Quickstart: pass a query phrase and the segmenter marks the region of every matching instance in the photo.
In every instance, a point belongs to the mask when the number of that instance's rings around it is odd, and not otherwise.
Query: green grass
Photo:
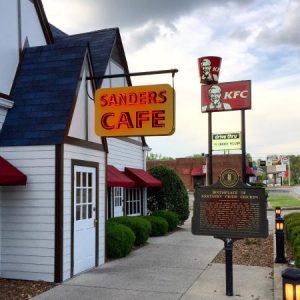
[[[300,199],[298,199],[292,196],[286,195],[271,194],[269,193],[268,201],[272,207],[273,208],[278,207],[276,206],[283,207],[300,207]]]

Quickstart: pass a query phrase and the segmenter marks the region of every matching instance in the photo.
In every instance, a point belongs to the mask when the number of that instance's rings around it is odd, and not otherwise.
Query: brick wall
[[[176,172],[183,182],[189,191],[194,191],[192,171],[193,168],[201,166],[206,165],[206,157],[202,157],[200,158],[177,158],[173,160],[161,160],[147,161],[147,170],[151,169],[152,167],[162,165],[168,167]],[[213,183],[217,182],[221,172],[225,169],[231,168],[236,170],[239,175],[242,176],[242,171],[241,154],[233,154],[229,155],[213,155]],[[204,176],[203,180],[204,184],[206,184],[206,176]]]

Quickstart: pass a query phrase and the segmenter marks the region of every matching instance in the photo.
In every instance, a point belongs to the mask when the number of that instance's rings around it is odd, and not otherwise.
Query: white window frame
[[[138,216],[142,214],[142,205],[143,193],[143,189],[141,188],[127,188],[126,191],[126,215],[131,216]]]

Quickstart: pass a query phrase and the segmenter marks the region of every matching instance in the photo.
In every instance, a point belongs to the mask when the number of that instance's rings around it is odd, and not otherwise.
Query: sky
[[[300,155],[300,36],[299,32],[300,22],[300,0],[294,0],[164,0],[42,0],[49,22],[69,34],[85,32],[119,26],[130,72],[139,72],[177,68],[179,72],[175,75],[174,85],[176,93],[176,130],[172,136],[156,137],[146,137],[147,142],[153,153],[174,157],[183,157],[208,152],[208,117],[206,113],[201,113],[201,86],[199,78],[197,59],[203,56],[218,56],[223,58],[218,82],[251,80],[252,108],[245,111],[246,123],[246,151],[255,159],[264,159],[269,154]],[[212,113],[212,133],[236,132],[241,130],[241,111]],[[132,85],[140,85],[166,83],[172,85],[171,74],[148,76],[132,77]]]

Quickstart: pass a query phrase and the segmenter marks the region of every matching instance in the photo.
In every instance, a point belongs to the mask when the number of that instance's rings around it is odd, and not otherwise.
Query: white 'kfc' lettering
[[[242,98],[247,98],[248,90],[245,90],[241,91],[233,91],[225,92],[224,97],[224,99],[235,99],[239,97]]]

